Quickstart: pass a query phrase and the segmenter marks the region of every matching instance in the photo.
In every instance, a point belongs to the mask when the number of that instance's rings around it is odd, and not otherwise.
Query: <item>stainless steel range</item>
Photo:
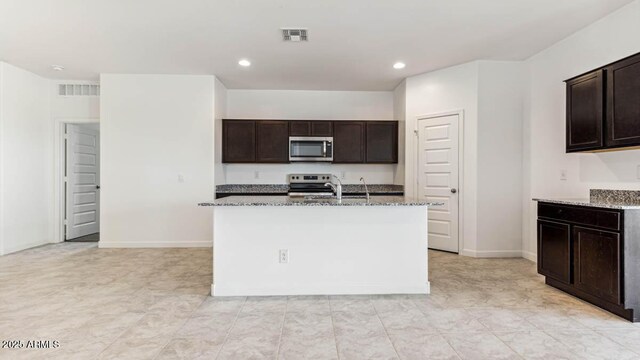
[[[330,183],[332,178],[332,174],[288,174],[288,180],[289,186],[288,195],[291,197],[318,196],[332,196],[333,192],[331,188],[325,185],[326,183]]]

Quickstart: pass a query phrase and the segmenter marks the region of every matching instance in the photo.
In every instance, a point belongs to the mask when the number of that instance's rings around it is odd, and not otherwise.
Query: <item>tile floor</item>
[[[640,359],[640,325],[627,322],[544,285],[531,262],[521,259],[474,259],[438,252],[430,252],[431,296],[344,296],[237,298],[215,299],[208,296],[211,280],[211,249],[97,249],[95,243],[65,243],[41,247],[0,258],[0,340],[58,340],[61,347],[54,349],[0,349],[1,359],[397,359]]]

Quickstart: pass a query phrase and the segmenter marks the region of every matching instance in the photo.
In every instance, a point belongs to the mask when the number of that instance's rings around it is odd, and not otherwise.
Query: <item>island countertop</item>
[[[342,201],[334,198],[291,198],[287,196],[232,196],[201,203],[198,206],[429,206],[442,205],[439,203],[435,203],[402,196],[371,196],[370,200],[360,197],[343,197]]]

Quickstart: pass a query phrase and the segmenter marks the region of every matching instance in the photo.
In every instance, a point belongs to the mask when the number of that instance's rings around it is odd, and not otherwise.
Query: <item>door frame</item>
[[[463,248],[464,240],[464,195],[466,191],[464,191],[464,117],[464,109],[446,111],[421,115],[417,116],[414,129],[414,138],[413,153],[416,157],[413,166],[414,181],[415,195],[417,197],[419,189],[418,183],[419,171],[419,143],[418,139],[419,135],[419,121],[448,116],[457,115],[458,117],[458,205],[458,255],[464,252]]]
[[[66,168],[65,145],[65,124],[85,124],[100,123],[99,118],[56,118],[54,121],[54,182],[55,189],[54,204],[54,243],[60,243],[65,241],[65,216],[66,208],[64,169]]]

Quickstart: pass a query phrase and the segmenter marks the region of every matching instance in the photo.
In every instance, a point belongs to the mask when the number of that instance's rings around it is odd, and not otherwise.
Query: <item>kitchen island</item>
[[[218,296],[363,294],[429,294],[427,259],[427,208],[432,203],[395,196],[375,196],[368,200],[363,198],[325,199],[290,198],[286,196],[232,196],[199,205],[214,206],[214,225],[213,256],[214,282],[211,295]]]

